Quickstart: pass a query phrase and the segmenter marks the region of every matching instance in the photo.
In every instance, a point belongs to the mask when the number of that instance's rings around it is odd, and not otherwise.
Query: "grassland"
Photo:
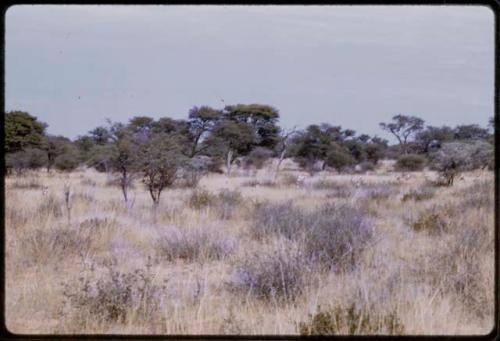
[[[414,173],[405,179],[400,173],[379,169],[373,174],[347,175],[324,172],[307,177],[303,184],[297,185],[296,176],[304,174],[289,165],[274,182],[270,168],[247,174],[240,170],[229,178],[222,174],[210,174],[203,177],[196,188],[176,188],[165,190],[155,214],[148,193],[139,181],[135,181],[130,202],[125,204],[120,192],[108,175],[87,169],[68,174],[42,171],[7,177],[5,199],[6,295],[5,308],[7,327],[13,333],[222,334],[486,334],[493,328],[494,294],[494,216],[493,173],[485,170],[467,173],[451,187],[437,187],[432,182],[437,176],[430,171]]]

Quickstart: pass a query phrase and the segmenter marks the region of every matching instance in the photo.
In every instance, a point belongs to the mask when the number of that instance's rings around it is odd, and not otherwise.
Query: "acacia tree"
[[[110,124],[110,130],[111,142],[108,150],[110,154],[109,157],[109,163],[113,171],[117,171],[120,175],[119,182],[125,202],[128,203],[128,190],[133,179],[134,174],[139,170],[138,145],[131,130],[122,124],[118,123]]]
[[[254,138],[255,136],[254,146],[264,147],[266,148],[273,149],[279,141],[279,134],[280,130],[277,125],[279,118],[279,113],[277,109],[269,105],[255,104],[240,104],[236,105],[225,106],[222,119],[232,121],[239,124],[246,125],[253,130]]]
[[[207,149],[210,146],[202,143],[207,134],[216,126],[217,122],[221,119],[222,113],[220,110],[216,110],[207,106],[196,107],[196,106],[189,110],[189,121],[188,119],[189,130],[192,140],[188,156],[192,158]]]
[[[247,124],[233,121],[224,120],[217,125],[208,139],[207,144],[212,146],[216,154],[222,155],[225,157],[227,174],[230,177],[232,165],[238,156],[246,155],[250,152],[255,144],[256,137],[253,128]]]
[[[444,143],[440,149],[432,155],[432,167],[436,170],[440,172],[441,176],[445,179],[446,185],[450,186],[453,185],[454,179],[459,172],[468,171],[480,168],[484,168],[491,165],[493,160],[493,149],[491,145],[484,141],[479,140],[467,143],[465,142],[454,142]]]
[[[397,138],[398,142],[402,149],[404,154],[407,154],[407,147],[408,139],[423,129],[424,121],[418,117],[412,116],[400,115],[396,115],[392,118],[393,122],[389,123],[380,123],[380,127],[384,130],[388,131]]]
[[[344,130],[339,126],[334,126],[324,123],[320,125],[310,125],[303,131],[297,133],[292,140],[291,153],[301,166],[306,168],[312,172],[314,164],[319,161],[321,164],[320,169],[324,170],[327,165],[337,169],[341,169],[355,162],[354,158],[348,148],[349,144],[348,142],[352,142],[355,133],[351,130]]]
[[[419,150],[424,153],[428,153],[432,145],[439,146],[443,143],[451,141],[454,139],[454,130],[447,126],[438,127],[432,126],[427,126],[426,128],[418,132],[415,137],[416,142],[419,146]]]
[[[140,165],[143,175],[143,181],[147,187],[153,202],[153,206],[155,211],[160,201],[160,197],[163,190],[173,184],[176,178],[177,172],[186,160],[182,152],[182,147],[179,142],[178,136],[174,134],[158,133],[153,133],[147,142],[141,145],[140,156]]]
[[[18,152],[26,148],[41,148],[43,144],[45,135],[45,130],[47,126],[45,123],[38,121],[37,117],[33,116],[26,112],[22,111],[11,111],[5,113],[5,127],[4,131],[5,135],[5,152],[8,153]]]

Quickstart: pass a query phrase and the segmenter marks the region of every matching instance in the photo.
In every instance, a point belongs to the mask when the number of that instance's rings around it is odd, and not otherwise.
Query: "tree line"
[[[400,170],[418,170],[428,163],[444,174],[448,171],[447,180],[452,185],[454,175],[459,171],[484,167],[493,167],[493,118],[490,119],[488,127],[484,128],[476,124],[438,127],[426,125],[419,117],[398,114],[391,121],[380,123],[380,127],[394,136],[398,143],[391,145],[384,139],[326,123],[312,124],[303,129],[285,130],[279,126],[280,112],[272,106],[260,104],[236,104],[219,109],[203,106],[190,109],[186,119],[174,119],[166,116],[156,119],[146,116],[135,116],[126,123],[109,121],[72,141],[64,136],[55,136],[46,133],[47,125],[28,113],[21,111],[5,112],[5,164],[7,173],[42,168],[70,171],[81,165],[86,165],[100,171],[120,174],[120,184],[126,202],[128,198],[127,190],[132,178],[140,176],[148,188],[154,203],[158,203],[163,189],[170,186],[180,178],[188,178],[207,172],[225,172],[230,176],[235,163],[246,168],[260,168],[268,158],[277,158],[275,177],[279,172],[282,161],[286,158],[292,158],[305,170],[311,173],[327,169],[333,169],[339,172],[359,172],[372,170],[381,159],[396,159]]]

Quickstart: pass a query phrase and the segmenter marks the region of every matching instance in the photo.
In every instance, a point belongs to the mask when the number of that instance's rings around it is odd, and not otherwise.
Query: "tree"
[[[5,166],[8,173],[12,170],[19,174],[23,172],[28,169],[37,169],[42,167],[46,165],[47,161],[47,155],[43,150],[34,148],[26,148],[26,149],[17,151],[13,153],[6,154],[5,161]]]
[[[245,124],[252,128],[255,138],[254,145],[273,149],[279,140],[279,134],[280,130],[277,124],[279,118],[279,114],[278,110],[271,106],[259,104],[239,104],[237,105],[225,106],[223,113],[223,119],[232,121],[239,124]]]
[[[18,152],[26,148],[40,148],[42,145],[47,125],[28,113],[21,111],[11,111],[5,113],[5,152],[8,153]]]
[[[47,172],[49,172],[56,162],[57,158],[65,154],[73,154],[78,157],[79,153],[77,146],[72,146],[72,142],[67,138],[63,136],[58,136],[48,135],[43,144],[43,148],[47,154]],[[70,168],[75,162],[78,164],[80,160],[76,160],[72,157],[66,156],[59,160],[59,165],[63,165],[62,168],[66,169]],[[66,160],[65,162],[61,162],[61,160]]]
[[[355,159],[348,147],[350,143],[354,153],[359,146],[354,146],[354,136],[355,132],[352,130],[344,130],[339,126],[334,126],[324,123],[319,125],[310,125],[303,131],[297,133],[293,139],[291,148],[291,152],[297,162],[303,167],[308,168],[311,172],[316,162],[321,162],[320,170],[323,170],[327,165],[338,169],[343,168],[354,163]]]
[[[192,137],[192,141],[191,148],[189,153],[189,157],[193,157],[205,150],[209,147],[206,144],[202,145],[203,138],[213,129],[221,118],[222,112],[214,109],[210,107],[206,106],[196,107],[196,106],[189,110],[189,118],[188,122],[189,126],[189,131]]]
[[[208,139],[207,144],[211,145],[215,154],[223,155],[225,157],[227,170],[227,175],[230,176],[232,165],[239,155],[240,156],[247,155],[255,145],[256,138],[255,136],[255,132],[249,124],[228,120],[223,120],[216,126]]]
[[[467,142],[452,142],[444,143],[440,149],[432,154],[432,164],[433,169],[438,170],[448,186],[453,185],[454,179],[459,172],[468,171],[480,168],[484,168],[492,164],[493,160],[493,149],[491,145],[485,141],[477,140],[479,141]]]
[[[447,126],[438,127],[432,126],[427,126],[426,128],[420,131],[416,135],[416,142],[419,148],[419,151],[423,153],[429,153],[432,148],[438,148],[442,143],[452,141],[455,137],[454,130]]]
[[[455,139],[460,140],[473,140],[486,139],[490,136],[489,135],[488,129],[482,128],[478,125],[476,124],[473,124],[469,125],[460,125],[455,128]]]
[[[278,142],[276,146],[276,150],[278,155],[279,155],[278,161],[275,172],[275,173],[274,177],[275,181],[278,176],[280,169],[280,167],[287,154],[289,151],[290,144],[291,140],[296,132],[296,127],[295,127],[288,131],[282,130],[281,130]]]
[[[391,123],[380,123],[381,129],[388,131],[397,138],[398,142],[402,149],[403,153],[407,154],[407,143],[409,138],[417,133],[423,129],[424,121],[418,117],[412,116],[408,116],[399,114],[392,118],[393,122]]]
[[[139,170],[139,160],[138,155],[139,149],[138,145],[134,140],[132,131],[120,123],[115,123],[110,125],[111,144],[109,150],[110,155],[109,158],[109,165],[113,171],[117,171],[120,175],[120,186],[125,202],[128,203],[128,188],[130,187],[134,174]]]
[[[185,161],[184,155],[182,153],[182,148],[176,136],[163,133],[152,134],[149,140],[141,146],[139,157],[140,167],[143,174],[143,181],[146,185],[152,198],[155,211],[159,203],[161,194],[164,189],[172,185],[175,181],[177,172]]]
[[[109,132],[106,127],[100,126],[101,127],[97,127],[89,132],[90,137],[91,137],[95,144],[100,145],[105,145],[109,142],[110,136]]]
[[[94,141],[90,136],[86,135],[82,136],[78,136],[76,140],[75,139],[74,144],[77,148],[79,150],[80,160],[82,163],[86,163],[91,159],[93,150],[94,149],[96,145]]]

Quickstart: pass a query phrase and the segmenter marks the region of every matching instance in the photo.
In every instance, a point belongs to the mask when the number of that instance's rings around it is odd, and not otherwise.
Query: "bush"
[[[398,159],[395,165],[395,169],[399,171],[419,171],[423,169],[426,163],[426,159],[423,156],[415,154],[407,154],[409,155],[404,155],[398,158]]]
[[[276,187],[277,185],[277,183],[275,181],[271,180],[259,180],[254,179],[243,182],[241,185],[243,187],[258,187],[256,186],[265,187]]]
[[[7,153],[5,157],[5,167],[8,169],[13,169],[17,173],[21,173],[29,169],[37,169],[47,165],[48,161],[46,152],[42,150],[33,148],[27,148],[26,150],[22,150],[14,153]]]
[[[412,225],[413,229],[418,232],[426,232],[430,234],[438,234],[444,232],[446,228],[446,223],[439,213],[434,210],[422,213],[418,219]]]
[[[288,173],[284,173],[286,174],[281,175],[280,179],[280,183],[286,186],[292,186],[297,184],[298,182],[298,176],[294,174]]]
[[[371,231],[368,223],[360,209],[347,205],[325,205],[320,209],[309,213],[293,206],[291,202],[281,204],[263,204],[257,205],[254,215],[254,221],[251,227],[253,235],[261,240],[270,234],[280,235],[290,240],[299,241],[304,248],[304,252],[312,262],[331,268],[348,270],[353,268],[364,247],[371,237]]]
[[[309,321],[298,323],[298,331],[302,336],[315,335],[335,335],[372,334],[395,335],[401,335],[404,331],[404,326],[398,317],[395,311],[385,314],[381,314],[371,313],[357,308],[354,303],[346,309],[338,306],[333,309],[322,312],[318,306],[318,313],[309,316]]]
[[[480,168],[485,168],[493,163],[493,148],[489,143],[482,141],[475,141],[470,143],[460,142],[456,142],[444,143],[440,149],[431,155],[432,163],[431,162],[432,168],[438,171],[446,184],[449,186],[453,185],[454,178],[459,172],[468,171]]]
[[[216,195],[215,195],[205,190],[196,190],[192,192],[187,202],[188,206],[194,209],[210,208],[216,211],[220,219],[230,219],[234,212],[234,208],[242,202],[242,198],[241,193],[237,190],[230,190],[224,189]]]
[[[304,244],[305,250],[311,260],[318,262],[329,268],[350,270],[354,268],[362,251],[371,238],[372,234],[370,225],[359,208],[344,204],[342,205],[326,205],[318,211],[311,213],[309,220],[308,229],[305,237]]]
[[[337,190],[342,188],[342,189],[346,187],[346,185],[338,183],[338,182],[330,180],[325,179],[321,179],[311,184],[313,189],[324,190]]]
[[[236,266],[231,284],[233,288],[243,291],[246,294],[250,294],[262,299],[274,299],[278,301],[283,301],[293,300],[299,296],[303,291],[307,274],[307,265],[303,254],[296,248],[291,245],[281,246],[282,247],[264,248],[247,255],[238,262]]]
[[[251,167],[253,167],[257,169],[261,169],[263,166],[266,160],[267,160],[273,156],[273,151],[266,148],[260,147],[255,147],[243,160],[243,167],[247,169]]]
[[[417,201],[421,201],[430,199],[434,197],[435,193],[435,189],[431,187],[425,187],[415,190],[411,190],[403,195],[402,200],[404,202],[411,200]]]
[[[62,228],[41,229],[37,229],[24,236],[22,244],[26,259],[30,260],[34,265],[38,265],[42,262],[49,260],[59,261],[72,255],[86,254],[91,246],[91,234],[84,231],[76,230],[70,230]]]
[[[191,195],[190,195],[187,203],[189,207],[199,210],[203,208],[205,208],[214,204],[214,203],[217,199],[217,197],[210,192],[206,190],[202,189],[199,189],[192,191]]]
[[[79,154],[75,153],[66,153],[61,155],[57,156],[54,162],[54,166],[59,170],[64,171],[71,171],[75,169],[79,166],[80,162]],[[76,148],[75,149],[77,152]]]
[[[96,319],[100,322],[118,322],[125,323],[132,317],[142,322],[158,318],[163,304],[163,298],[166,294],[166,287],[154,283],[155,278],[151,273],[148,266],[146,271],[140,269],[127,273],[122,273],[109,266],[102,278],[97,280],[84,277],[80,277],[78,282],[70,282],[63,285],[64,308],[70,312],[76,320],[83,321],[90,319]]]
[[[253,214],[254,220],[251,226],[252,233],[256,238],[263,239],[272,234],[280,234],[290,239],[298,238],[305,230],[308,226],[309,220],[309,216],[299,208],[293,206],[292,202],[290,200],[289,202],[273,204],[267,203],[261,203],[256,206]]]
[[[223,234],[220,229],[203,227],[187,229],[181,229],[174,226],[170,226],[163,231],[157,243],[157,249],[160,256],[165,257],[169,260],[180,259],[184,259],[189,261],[200,260],[216,260],[221,259],[233,251],[236,245],[236,240]]]

